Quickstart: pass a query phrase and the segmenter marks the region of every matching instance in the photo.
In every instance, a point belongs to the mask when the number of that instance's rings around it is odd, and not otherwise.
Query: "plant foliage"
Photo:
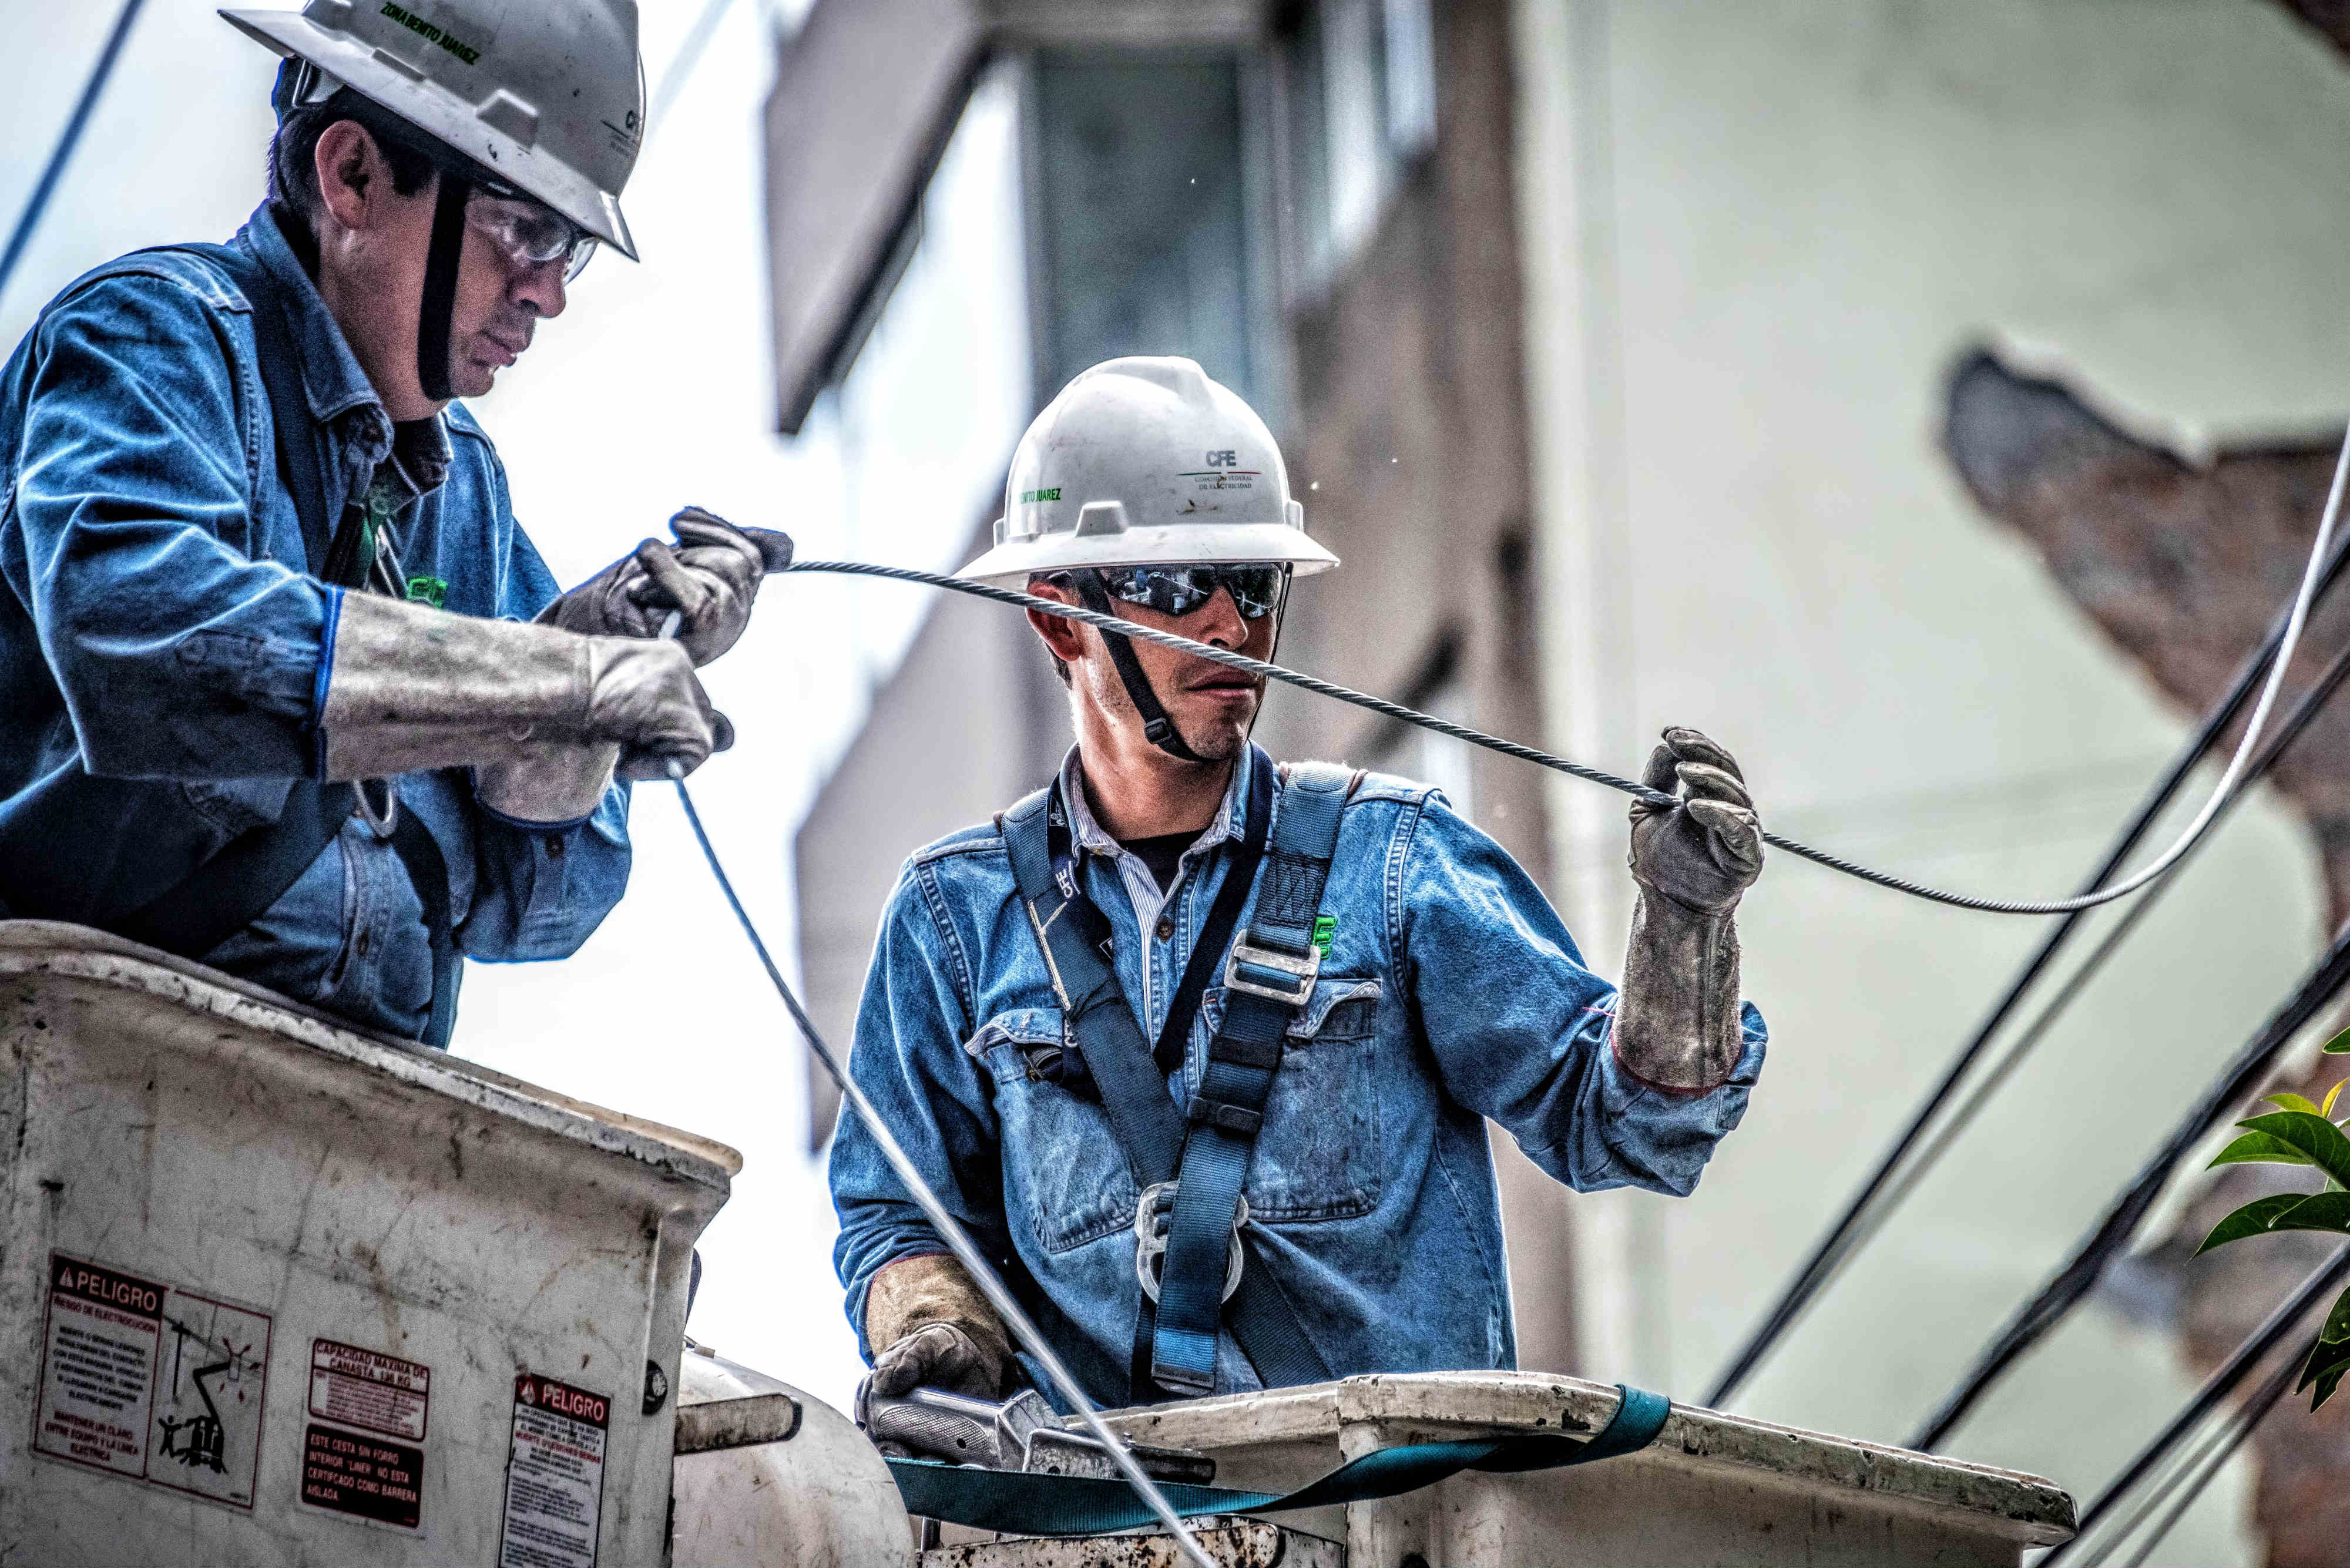
[[[2350,1237],[2350,1137],[2331,1119],[2345,1085],[2337,1083],[2321,1105],[2292,1093],[2270,1096],[2282,1109],[2238,1123],[2242,1133],[2213,1159],[2212,1166],[2240,1163],[2274,1163],[2314,1168],[2326,1177],[2325,1189],[2313,1193],[2290,1192],[2256,1199],[2221,1220],[2197,1251],[2199,1254],[2251,1236],[2291,1231],[2328,1231]],[[2312,1410],[2324,1404],[2350,1371],[2350,1289],[2345,1289],[2330,1311],[2294,1390],[2313,1388]],[[2350,1029],[2325,1043],[2326,1053],[2350,1055]]]

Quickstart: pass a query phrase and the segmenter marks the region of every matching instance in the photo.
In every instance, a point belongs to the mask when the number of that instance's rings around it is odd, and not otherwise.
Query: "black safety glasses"
[[[1292,569],[1288,564],[1274,565],[1214,565],[1105,567],[1096,569],[1106,590],[1115,599],[1175,617],[1188,616],[1206,605],[1220,587],[1228,590],[1244,620],[1256,621],[1280,608]]]

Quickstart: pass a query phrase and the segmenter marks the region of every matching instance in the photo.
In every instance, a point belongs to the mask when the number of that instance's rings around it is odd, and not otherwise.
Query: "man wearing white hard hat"
[[[1263,685],[1212,661],[1036,612],[1032,623],[1067,684],[1076,742],[1052,786],[913,856],[883,917],[850,1066],[925,1176],[993,1257],[1094,1399],[1116,1406],[1382,1371],[1511,1367],[1515,1358],[1499,1201],[1483,1123],[1497,1121],[1545,1171],[1584,1191],[1627,1185],[1684,1195],[1743,1109],[1764,1055],[1762,1020],[1741,1000],[1733,909],[1761,868],[1761,830],[1734,760],[1696,731],[1668,730],[1646,778],[1681,804],[1633,809],[1630,867],[1640,892],[1621,990],[1593,975],[1558,917],[1517,864],[1426,785],[1325,763],[1276,764],[1249,742]],[[993,547],[961,575],[1087,607],[1215,647],[1269,659],[1293,580],[1339,564],[1311,537],[1264,423],[1189,359],[1115,359],[1080,375],[1039,415],[1016,451]],[[841,1121],[832,1159],[839,1273],[880,1394],[927,1384],[995,1397],[1021,1376],[1004,1330],[855,1121]]]
[[[267,198],[232,242],[135,252],[80,278],[51,302],[0,373],[0,914],[71,920],[115,931],[240,974],[373,1030],[444,1045],[463,959],[546,959],[573,951],[619,897],[628,876],[627,780],[697,764],[728,738],[693,673],[741,634],[763,570],[788,557],[782,535],[753,536],[691,509],[673,521],[678,545],[650,542],[580,588],[562,595],[512,513],[495,450],[457,398],[481,395],[567,305],[566,286],[598,247],[636,254],[619,201],[643,133],[634,0],[447,0],[428,9],[315,0],[304,9],[221,13],[281,57]]]

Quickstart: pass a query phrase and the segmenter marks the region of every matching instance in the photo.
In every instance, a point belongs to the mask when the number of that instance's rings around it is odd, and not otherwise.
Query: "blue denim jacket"
[[[1544,1171],[1583,1191],[1630,1185],[1685,1196],[1717,1143],[1740,1120],[1762,1064],[1767,1033],[1751,1003],[1743,1011],[1747,1049],[1725,1085],[1696,1096],[1648,1086],[1621,1067],[1611,1046],[1615,991],[1589,971],[1559,918],[1521,867],[1429,787],[1371,774],[1350,797],[1321,909],[1336,922],[1311,1003],[1292,1026],[1244,1189],[1261,1262],[1278,1271],[1329,1366],[1339,1373],[1511,1367],[1515,1358],[1500,1204],[1482,1118],[1498,1121]],[[989,825],[943,838],[910,860],[883,918],[857,1026],[850,1069],[950,1209],[1007,1273],[1094,1399],[1125,1405],[1139,1294],[1131,1227],[1139,1193],[1100,1106],[1030,1074],[1030,1053],[1062,1041],[1063,1020],[996,828]],[[1088,893],[1113,927],[1116,968],[1148,1038],[1155,1038],[1223,876],[1246,795],[1244,763],[1218,819],[1191,848],[1164,905],[1149,868],[1108,837],[1087,810],[1074,752],[1062,774]],[[866,1287],[891,1262],[944,1250],[854,1117],[842,1116],[831,1158],[831,1186],[842,1226],[835,1258],[861,1345]],[[1223,1010],[1221,987],[1208,991],[1170,1096],[1185,1104]],[[1258,1386],[1228,1334],[1219,1342],[1218,1391]]]
[[[278,817],[292,780],[314,774],[336,591],[307,576],[299,519],[279,472],[246,298],[215,263],[177,251],[130,257],[131,273],[78,281],[50,305],[0,372],[0,891],[11,913],[100,925],[140,908],[237,834]],[[386,1033],[415,1038],[430,1004],[430,961],[421,905],[396,855],[354,821],[272,909],[205,961]],[[403,776],[400,799],[432,832],[448,866],[459,947],[477,960],[552,959],[574,951],[621,895],[629,866],[626,787],[615,787],[586,822],[545,831],[503,819],[478,803],[463,770]],[[528,619],[555,597],[556,584],[514,518],[496,452],[467,411],[452,403],[442,419],[452,452],[444,482],[394,517],[390,529],[406,572],[446,580],[445,607],[457,614]],[[330,519],[391,448],[392,424],[269,210],[260,210],[235,238],[299,304],[290,322],[328,480]]]

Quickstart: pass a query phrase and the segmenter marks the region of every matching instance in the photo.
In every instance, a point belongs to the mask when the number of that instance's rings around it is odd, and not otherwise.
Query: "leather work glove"
[[[591,810],[608,766],[629,778],[663,776],[672,757],[689,771],[732,742],[732,728],[710,704],[684,649],[657,641],[579,637],[553,628],[463,616],[370,594],[342,594],[320,722],[325,741],[327,778],[345,781],[469,764],[489,774],[488,805],[529,820],[564,821]]]
[[[746,628],[762,577],[789,566],[794,545],[787,535],[771,530],[740,529],[700,507],[687,506],[670,520],[677,545],[650,539],[585,583],[561,596],[538,617],[539,622],[593,636],[652,639],[672,608],[681,615],[677,639],[685,646],[697,667],[706,665],[730,649]]]
[[[1740,898],[1760,874],[1763,846],[1760,824],[1737,763],[1727,751],[1694,729],[1667,728],[1643,774],[1644,785],[1679,797],[1671,808],[1636,799],[1631,807],[1629,868],[1641,890],[1636,904],[1613,1042],[1622,1064],[1650,1085],[1700,1093],[1725,1082],[1744,1050],[1739,1002],[1739,949],[1732,916]]]
[[[882,1268],[868,1286],[865,1313],[867,1344],[876,1347],[870,1386],[879,1394],[897,1397],[918,1386],[931,1386],[992,1401],[1001,1396],[1012,1359],[1011,1341],[999,1318],[957,1261],[944,1254],[904,1259]]]

